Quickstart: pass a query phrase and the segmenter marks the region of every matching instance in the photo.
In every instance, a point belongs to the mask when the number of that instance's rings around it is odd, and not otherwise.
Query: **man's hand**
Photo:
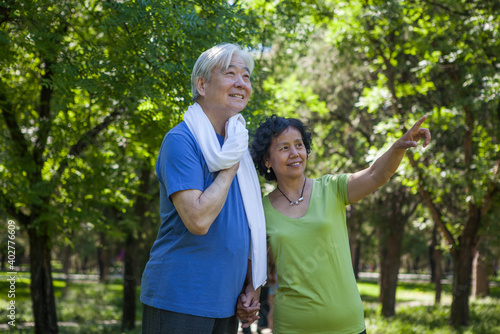
[[[246,288],[244,293],[239,296],[236,310],[238,319],[245,323],[242,324],[242,328],[246,328],[250,326],[254,321],[259,319],[258,313],[260,309],[260,301],[259,303],[260,295],[260,287],[255,291],[250,283]]]

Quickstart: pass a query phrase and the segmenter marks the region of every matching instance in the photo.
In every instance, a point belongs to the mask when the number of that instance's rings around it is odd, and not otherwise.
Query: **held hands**
[[[255,291],[250,283],[246,288],[244,293],[240,294],[238,299],[236,312],[237,314],[237,318],[243,322],[242,328],[246,328],[250,326],[254,321],[259,319],[258,313],[260,309],[260,301],[259,303],[260,295],[260,287]]]
[[[405,134],[394,143],[394,147],[400,149],[407,149],[412,147],[416,147],[419,140],[423,138],[425,139],[423,145],[424,148],[430,143],[431,137],[430,131],[426,128],[420,128],[421,124],[426,120],[427,116],[424,116],[418,120]]]

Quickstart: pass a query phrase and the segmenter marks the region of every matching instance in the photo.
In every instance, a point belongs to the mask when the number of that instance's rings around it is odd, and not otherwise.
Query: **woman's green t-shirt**
[[[290,218],[275,210],[266,195],[263,200],[268,238],[277,268],[277,288],[274,304],[273,319],[273,333],[280,334],[361,333],[365,328],[364,313],[352,266],[346,222],[346,205],[348,205],[347,184],[350,174],[327,175],[314,180],[310,203],[306,214],[300,218]]]

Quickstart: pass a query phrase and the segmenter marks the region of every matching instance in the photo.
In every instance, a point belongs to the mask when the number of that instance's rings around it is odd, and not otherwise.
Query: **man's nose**
[[[243,75],[238,75],[236,76],[235,85],[236,87],[241,88],[245,87],[247,84],[244,80],[242,76]]]

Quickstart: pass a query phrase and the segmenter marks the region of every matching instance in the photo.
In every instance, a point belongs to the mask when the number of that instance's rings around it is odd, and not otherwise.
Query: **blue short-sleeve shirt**
[[[242,290],[246,275],[250,242],[250,232],[236,176],[232,181],[226,201],[220,213],[205,235],[194,235],[187,230],[170,199],[170,195],[180,190],[197,189],[203,191],[210,186],[218,173],[210,173],[199,146],[185,123],[181,123],[168,132],[163,141],[157,161],[156,170],[160,186],[160,203],[161,225],[142,278],[141,289],[141,301],[149,306],[175,312],[214,318],[224,318],[234,315],[237,298]],[[224,138],[218,136],[221,146]]]

